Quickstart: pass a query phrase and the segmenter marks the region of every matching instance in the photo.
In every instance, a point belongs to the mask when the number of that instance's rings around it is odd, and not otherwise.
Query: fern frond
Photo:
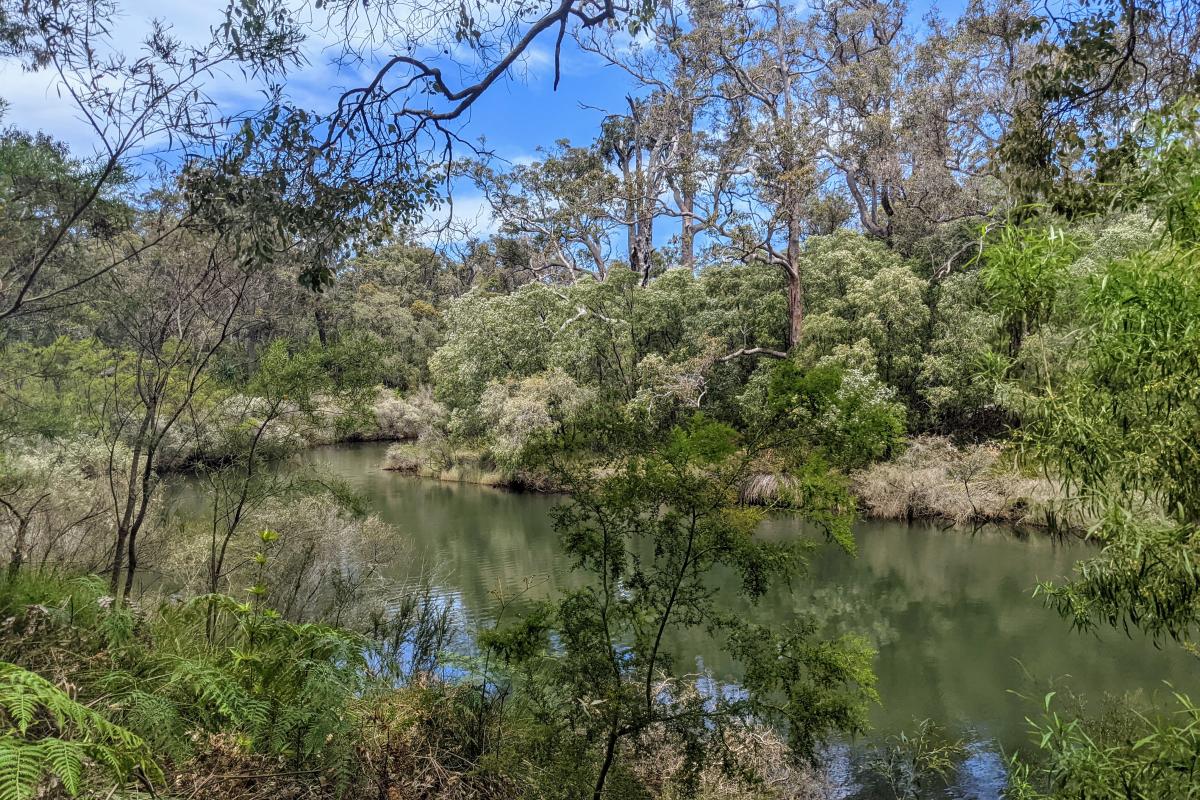
[[[103,750],[108,748],[90,748],[80,743],[51,738],[42,740],[37,746],[44,770],[47,766],[51,772],[58,777],[66,791],[73,796],[79,792],[83,776],[83,759],[89,752],[98,749]]]
[[[28,800],[35,795],[43,774],[41,756],[38,747],[15,737],[5,736],[0,738],[0,800]]]
[[[103,769],[108,780],[122,784],[138,769],[152,780],[162,780],[162,775],[144,740],[131,731],[110,721],[96,711],[81,704],[40,676],[13,664],[0,661],[0,707],[7,716],[0,719],[0,800],[26,800],[36,794],[42,782],[52,775],[58,778],[67,794],[74,796],[84,787],[85,765],[91,763]]]
[[[39,706],[57,706],[57,696],[62,693],[49,682],[37,675],[15,665],[0,661],[0,706],[10,717],[20,733],[24,734],[33,721]],[[57,709],[51,708],[52,713]]]

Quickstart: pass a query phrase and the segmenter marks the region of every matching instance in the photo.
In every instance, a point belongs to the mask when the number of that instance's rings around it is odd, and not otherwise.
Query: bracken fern
[[[145,742],[133,732],[111,722],[94,710],[77,702],[66,693],[40,676],[14,664],[0,661],[0,800],[28,800],[36,795],[41,785],[53,777],[71,797],[79,794],[89,777],[94,775],[112,784],[122,785],[135,775],[146,781],[161,780],[161,774]]]

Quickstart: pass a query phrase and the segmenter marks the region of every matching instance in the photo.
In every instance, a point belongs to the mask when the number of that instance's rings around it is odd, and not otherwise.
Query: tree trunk
[[[686,196],[681,208],[682,222],[680,236],[681,264],[690,272],[694,272],[695,264],[693,218],[694,201],[690,196]]]
[[[124,525],[118,525],[113,562],[110,573],[109,591],[113,598],[117,598],[123,566],[128,531]]]
[[[320,344],[324,348],[328,346],[327,316],[323,308],[318,304],[314,311],[314,320]]]
[[[798,345],[802,339],[805,313],[804,292],[801,280],[798,271],[789,271],[788,276],[787,294],[789,323],[787,346],[789,351]]]
[[[640,271],[640,266],[638,250],[638,243],[639,239],[636,228],[636,221],[631,220],[627,226],[627,242],[628,258],[630,269],[636,273]],[[630,200],[627,204],[627,213],[632,214],[633,203]]]
[[[790,203],[787,221],[787,239],[785,272],[787,280],[789,323],[787,347],[789,351],[798,345],[802,339],[805,309],[804,299],[803,270],[801,263],[801,244],[802,216],[800,212],[800,203],[798,199]]]
[[[122,600],[127,603],[131,594],[137,566],[136,537],[137,530],[131,530],[127,539],[127,547],[126,572]]]
[[[614,729],[608,735],[605,754],[595,786],[593,794],[593,800],[602,800],[603,792],[607,777],[615,758],[615,750],[618,739],[618,732]]]
[[[624,208],[627,256],[630,269],[636,273],[639,269],[638,246],[639,239],[637,228],[638,224],[633,171],[630,155],[622,149],[619,157],[622,174]]]
[[[638,252],[639,270],[641,276],[640,285],[644,288],[648,283],[653,263],[652,259],[653,247],[653,223],[652,218],[648,214],[639,225],[639,238],[640,242]]]
[[[8,577],[10,581],[16,578],[23,564],[26,539],[30,520],[29,516],[18,517],[18,524],[15,533],[15,538],[8,568]]]

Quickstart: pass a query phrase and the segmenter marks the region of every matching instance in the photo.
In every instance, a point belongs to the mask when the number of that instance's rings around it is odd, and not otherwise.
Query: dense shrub
[[[499,463],[505,466],[518,466],[531,446],[557,433],[592,402],[592,393],[579,385],[564,372],[556,369],[522,379],[491,383],[484,392],[480,404],[480,413],[492,434],[492,451]]]
[[[403,548],[392,528],[377,517],[359,513],[334,494],[305,492],[300,486],[250,507],[241,525],[246,534],[232,538],[225,561],[233,566],[222,575],[219,589],[237,597],[257,584],[264,588],[260,600],[292,622],[323,620],[346,626],[364,620],[384,588],[382,569],[399,561]],[[210,556],[210,543],[200,530],[189,527],[173,537],[172,545],[158,565],[165,580],[183,594],[195,594],[207,591],[207,563]],[[271,531],[270,541],[262,542],[262,531]]]
[[[111,446],[94,437],[80,437],[62,441],[38,440],[11,442],[0,458],[0,546],[6,566],[15,569],[23,564],[45,571],[86,571],[100,568],[109,557],[115,512],[112,505],[112,491],[123,491],[128,479],[128,450],[120,444]],[[157,513],[157,502],[150,513]]]
[[[428,439],[441,436],[448,421],[448,413],[445,407],[434,398],[432,388],[421,385],[403,397],[390,392],[381,392],[373,410],[378,429],[382,437],[388,439]]]

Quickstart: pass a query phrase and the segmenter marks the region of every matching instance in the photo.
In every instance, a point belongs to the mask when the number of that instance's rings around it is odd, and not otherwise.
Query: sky
[[[535,159],[539,147],[549,147],[564,137],[579,145],[590,142],[605,114],[624,111],[626,95],[635,90],[626,74],[594,55],[579,50],[568,37],[563,46],[561,79],[556,92],[553,87],[552,38],[546,37],[536,42],[508,79],[493,85],[470,109],[460,132],[468,141],[484,137],[487,146],[497,157],[517,164]],[[68,144],[77,155],[92,154],[97,143],[70,103],[58,96],[54,76],[47,72],[26,73],[14,62],[0,59],[0,97],[9,103],[2,123],[33,131],[43,131]],[[166,22],[183,41],[204,41],[209,28],[220,21],[225,3],[214,0],[123,0],[120,14],[110,25],[116,48],[135,53],[153,18]],[[359,84],[368,67],[350,73],[331,64],[332,43],[316,36],[305,43],[306,64],[290,73],[287,82],[289,96],[308,108],[328,109],[341,88]],[[215,82],[209,90],[222,109],[231,112],[253,109],[262,103],[260,92],[235,73]],[[482,197],[472,186],[454,186],[455,219],[471,222],[479,234],[489,233],[494,226]],[[960,11],[966,0],[944,0],[938,5],[944,15],[952,16]],[[926,0],[912,0],[910,14],[915,24],[929,7]]]
[[[471,142],[484,137],[487,146],[497,157],[517,164],[535,159],[538,147],[548,147],[563,137],[582,144],[593,137],[605,110],[620,111],[631,88],[626,76],[597,57],[579,50],[568,38],[563,46],[562,75],[557,92],[553,88],[552,40],[536,42],[506,80],[494,84],[468,112],[460,133]],[[8,105],[1,124],[31,131],[42,131],[67,144],[76,154],[89,155],[96,151],[96,138],[68,99],[60,98],[56,76],[48,71],[27,73],[13,60],[0,59],[0,96]],[[203,42],[210,28],[221,20],[225,3],[201,0],[125,0],[111,26],[114,47],[135,54],[153,18],[169,24],[174,34],[185,41]],[[359,84],[365,69],[356,74],[332,65],[333,44],[315,36],[305,45],[306,64],[292,71],[286,80],[289,97],[305,107],[328,110],[340,89]],[[236,73],[210,84],[209,91],[222,110],[232,112],[252,109],[262,104],[261,87],[249,85]],[[488,233],[493,226],[483,199],[472,186],[455,186],[454,211],[457,220],[473,220],[480,233]]]

